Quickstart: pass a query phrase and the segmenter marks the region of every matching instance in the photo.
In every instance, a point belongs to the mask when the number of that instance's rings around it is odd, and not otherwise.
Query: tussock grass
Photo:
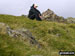
[[[12,38],[5,34],[0,34],[0,56],[30,56],[35,55],[50,56],[60,56],[59,53],[60,50],[67,51],[74,51],[75,49],[75,24],[71,24],[59,23],[55,22],[41,21],[31,20],[26,17],[22,16],[18,16],[6,15],[0,15],[0,22],[6,23],[7,24],[13,29],[26,28],[30,30],[32,33],[34,37],[35,35],[36,40],[40,41],[38,42],[41,43],[42,47],[42,49],[38,49],[34,46],[30,45],[31,44],[26,41],[20,41],[20,39]]]

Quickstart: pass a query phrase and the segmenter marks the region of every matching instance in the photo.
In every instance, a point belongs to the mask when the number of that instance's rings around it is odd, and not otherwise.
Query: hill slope
[[[18,38],[12,38],[5,34],[0,34],[0,56],[36,56],[34,55],[43,56],[60,56],[59,53],[60,50],[67,51],[74,51],[75,49],[75,24],[67,24],[54,22],[42,21],[30,20],[27,18],[23,16],[19,16],[5,15],[0,15],[0,22],[6,23],[7,24],[13,29],[25,28],[29,29],[36,38],[42,46],[43,47],[39,49],[35,46],[34,45],[30,45],[30,44],[27,40],[23,41],[22,41]]]

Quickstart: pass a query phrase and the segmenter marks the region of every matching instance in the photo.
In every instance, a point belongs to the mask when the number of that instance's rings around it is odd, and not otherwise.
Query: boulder
[[[69,17],[65,20],[67,20],[67,23],[75,23],[75,18]]]
[[[38,46],[39,48],[40,46],[40,45],[37,40],[36,40],[34,36],[32,36],[32,34],[29,30],[24,28],[13,30],[7,25],[4,23],[0,23],[0,34],[7,34],[11,37],[15,37],[13,38],[18,37],[22,37],[23,40],[28,39],[32,45],[33,44],[34,44]]]
[[[57,22],[64,22],[66,20],[64,18],[59,16],[55,14],[52,10],[48,9],[48,10],[42,13],[42,16],[44,20]]]

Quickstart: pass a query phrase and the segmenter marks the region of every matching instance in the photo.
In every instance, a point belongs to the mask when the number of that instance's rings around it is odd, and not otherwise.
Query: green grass
[[[20,40],[19,38],[12,38],[5,34],[0,34],[0,56],[30,56],[35,55],[50,56],[60,56],[59,53],[60,50],[67,51],[75,51],[75,24],[67,24],[54,22],[42,21],[31,20],[23,16],[19,16],[5,15],[0,15],[0,22],[6,23],[7,24],[13,29],[26,28],[30,30],[32,33],[34,37],[35,35],[36,41],[37,39],[42,46],[42,49],[38,49],[38,48],[32,45],[27,41]]]

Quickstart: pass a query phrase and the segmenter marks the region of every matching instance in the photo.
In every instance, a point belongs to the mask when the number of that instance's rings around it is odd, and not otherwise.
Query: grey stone
[[[69,17],[67,19],[67,23],[75,23],[75,18]]]
[[[26,39],[25,38],[29,40],[30,42],[31,43],[38,46],[39,48],[40,46],[40,45],[38,41],[36,40],[34,36],[32,36],[32,34],[29,30],[24,28],[13,30],[7,25],[4,23],[0,23],[0,31],[1,29],[0,34],[7,34],[11,37],[22,37],[22,39]]]
[[[52,21],[55,22],[53,21],[58,22],[64,22],[66,20],[64,18],[59,16],[55,14],[52,10],[49,9],[44,12],[42,14],[43,19],[48,21]]]
[[[58,33],[57,32],[56,36],[59,37],[62,35]]]

